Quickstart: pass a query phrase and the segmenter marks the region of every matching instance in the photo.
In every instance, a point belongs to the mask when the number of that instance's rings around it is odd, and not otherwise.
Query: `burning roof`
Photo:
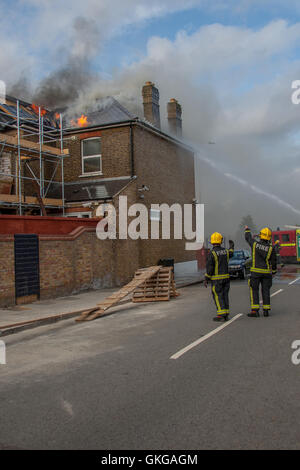
[[[0,130],[4,130],[7,126],[11,125],[15,125],[17,121],[17,98],[7,96],[5,104],[0,103]],[[19,100],[19,116],[21,125],[29,125],[38,126],[39,118],[39,108],[37,105],[28,103],[23,101]],[[45,109],[41,107],[41,116],[43,117],[44,123],[46,126],[58,128],[59,126],[59,120],[55,117],[55,113]]]
[[[70,126],[75,128],[91,126],[98,125],[102,125],[126,121],[134,119],[136,117],[132,114],[115,99],[110,97],[104,99],[100,99],[95,102],[92,109],[86,111],[86,113],[79,113],[79,116],[73,117],[69,120]],[[69,114],[69,111],[66,111],[66,114]]]

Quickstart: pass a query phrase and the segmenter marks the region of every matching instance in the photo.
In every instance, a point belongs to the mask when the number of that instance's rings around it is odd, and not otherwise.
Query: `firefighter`
[[[249,317],[259,317],[259,311],[260,307],[259,300],[259,287],[261,283],[261,287],[263,302],[263,314],[265,317],[269,317],[270,305],[270,291],[272,284],[272,276],[276,274],[277,266],[276,254],[271,242],[272,231],[267,227],[263,228],[260,232],[260,237],[258,241],[254,239],[248,226],[245,226],[245,239],[250,246],[252,251],[252,265],[250,269],[250,277],[249,282],[251,305],[251,313],[248,314]]]
[[[277,267],[280,266],[282,268],[284,266],[281,261],[280,250],[281,250],[280,241],[278,240],[276,240],[274,245],[274,249],[276,254],[277,262]]]
[[[211,235],[210,241],[213,247],[209,254],[207,259],[205,279],[205,287],[210,279],[212,287],[212,295],[216,305],[217,311],[217,316],[212,319],[215,321],[227,321],[229,314],[229,300],[230,278],[228,270],[228,264],[229,258],[233,256],[234,244],[232,240],[229,241],[229,250],[224,248],[221,246],[223,239],[222,234],[216,232]]]

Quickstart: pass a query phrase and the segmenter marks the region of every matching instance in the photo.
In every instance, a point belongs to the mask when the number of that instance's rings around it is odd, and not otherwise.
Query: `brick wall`
[[[14,271],[14,241],[12,237],[6,237],[0,235],[0,307],[12,305],[14,304],[15,294]]]
[[[76,140],[68,140],[68,147],[70,151],[71,158],[66,158],[64,162],[64,166],[65,182],[78,181],[82,171],[81,146],[81,141],[84,139],[97,136],[101,137],[102,163],[102,175],[90,176],[82,178],[83,184],[86,180],[126,176],[131,175],[130,140],[130,128],[129,127],[122,127],[88,132],[83,129],[82,133],[75,134]]]
[[[12,174],[11,153],[9,152],[3,152],[0,158],[0,180],[6,177],[4,176],[6,175],[10,175]]]
[[[150,188],[150,192],[144,192],[144,199],[139,201],[150,207],[151,204],[157,204],[166,203],[170,205],[174,203],[185,204],[191,204],[195,196],[194,169],[194,161],[193,152],[144,129],[135,125],[134,132],[134,149],[136,174],[138,175],[137,184],[140,187],[144,184]],[[140,254],[140,261],[141,265],[146,266],[156,264],[160,258],[174,258],[175,262],[189,261],[195,259],[195,251],[185,251],[185,240],[176,240],[171,238],[170,240],[141,240]],[[171,235],[173,232],[171,225]]]
[[[95,231],[91,231],[84,233],[74,240],[67,240],[51,237],[40,237],[40,276],[41,298],[51,298],[93,288],[110,287],[115,286],[114,275],[112,240],[101,241],[97,239]]]
[[[131,240],[120,241],[116,240],[99,240],[94,229],[90,228],[77,237],[73,238],[69,236],[49,236],[43,235],[39,236],[40,274],[40,299],[54,298],[79,292],[85,290],[106,287],[120,286],[130,281],[138,265],[138,244]],[[0,235],[0,307],[15,305],[14,253],[14,241],[13,236]]]

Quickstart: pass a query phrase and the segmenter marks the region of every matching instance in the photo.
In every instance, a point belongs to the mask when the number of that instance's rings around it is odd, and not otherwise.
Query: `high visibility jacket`
[[[228,264],[229,258],[233,256],[233,248],[227,249],[224,248],[219,245],[215,245],[210,252],[207,259],[206,270],[206,278],[213,281],[218,280],[229,279]]]
[[[277,264],[276,253],[271,243],[266,240],[261,240],[257,241],[253,238],[249,229],[245,230],[245,238],[247,242],[250,246],[252,250],[252,265],[250,269],[251,273],[255,273],[258,275],[271,275],[276,273],[277,268]]]

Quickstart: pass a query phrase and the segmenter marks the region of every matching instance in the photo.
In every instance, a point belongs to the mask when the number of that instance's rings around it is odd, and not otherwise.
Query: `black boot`
[[[269,315],[269,310],[263,310],[263,313],[264,317],[268,317]]]
[[[250,314],[249,312],[247,315],[249,317],[259,317],[259,311],[255,310],[252,310]]]
[[[218,315],[212,319],[214,320],[212,321],[223,322],[221,321],[226,321],[228,320],[228,316],[230,315],[227,314],[225,315]]]

